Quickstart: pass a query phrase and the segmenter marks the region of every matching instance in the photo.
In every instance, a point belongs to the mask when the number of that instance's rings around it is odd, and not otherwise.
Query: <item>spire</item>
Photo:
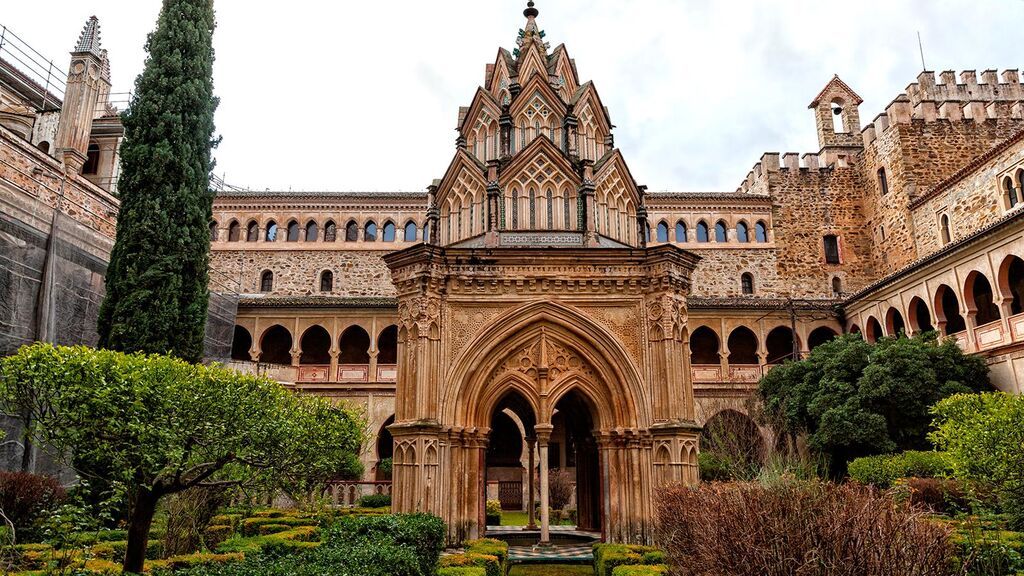
[[[537,42],[545,53],[549,48],[549,46],[543,39],[545,35],[544,31],[540,30],[536,22],[536,18],[539,14],[539,10],[535,6],[533,0],[527,2],[527,8],[522,12],[527,19],[526,27],[520,30],[517,40],[517,49],[513,50],[514,55],[518,57],[527,44],[531,42]]]
[[[91,53],[101,58],[100,33],[99,22],[97,16],[91,16],[87,22],[81,34],[74,52],[79,53]]]

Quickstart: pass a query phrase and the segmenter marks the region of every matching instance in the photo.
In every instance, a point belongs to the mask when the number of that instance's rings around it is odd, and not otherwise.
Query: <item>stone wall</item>
[[[260,251],[237,249],[213,250],[210,262],[211,268],[224,277],[238,279],[241,293],[248,294],[260,293],[260,279],[263,272],[269,269],[274,275],[272,295],[302,296],[307,295],[328,295],[354,297],[393,297],[395,292],[388,270],[381,259],[382,251],[328,250],[313,251],[300,249],[288,250]],[[333,291],[326,293],[320,291],[320,275],[325,269],[333,272]]]

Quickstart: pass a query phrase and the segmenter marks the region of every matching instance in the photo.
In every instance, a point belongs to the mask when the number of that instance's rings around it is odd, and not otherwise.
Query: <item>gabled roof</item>
[[[520,94],[515,100],[510,110],[510,115],[515,116],[529,105],[532,95],[537,91],[541,92],[549,102],[548,103],[554,110],[556,107],[559,114],[564,116],[565,110],[565,104],[560,95],[551,86],[547,79],[535,74],[523,85]]]
[[[481,109],[488,108],[495,116],[496,121],[501,114],[501,105],[497,102],[489,91],[478,87],[477,91],[470,106],[466,109],[465,114],[460,114],[460,122],[456,129],[465,135],[464,130],[468,127],[467,122],[477,117]]]
[[[569,180],[578,183],[580,178],[572,165],[561,150],[545,136],[541,135],[537,137],[524,149],[518,152],[513,158],[511,162],[502,169],[499,180],[503,185],[513,178],[539,153],[546,153]]]
[[[854,99],[857,105],[863,103],[863,99],[858,95],[836,74],[819,93],[809,105],[808,108],[814,108],[818,106],[820,102],[831,89],[837,88],[845,93]]]
[[[596,89],[594,82],[589,80],[580,86],[570,103],[574,106],[575,111],[578,113],[580,102],[589,96],[594,98],[594,114],[603,116],[606,131],[610,132],[614,127],[611,121],[607,107],[604,106]]]
[[[444,176],[440,181],[436,182],[438,189],[435,198],[435,202],[439,207],[442,200],[446,198],[448,192],[451,188],[453,180],[460,171],[460,167],[468,169],[486,185],[486,166],[482,163],[465,149],[459,148],[445,172]]]

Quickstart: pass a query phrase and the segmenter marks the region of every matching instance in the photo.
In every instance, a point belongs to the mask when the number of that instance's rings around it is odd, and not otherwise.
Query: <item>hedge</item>
[[[491,538],[483,538],[481,539],[469,540],[463,543],[468,552],[472,553],[496,556],[503,565],[508,561],[508,556],[509,546],[507,542]]]
[[[612,572],[612,576],[654,576],[668,574],[668,567],[662,563],[657,565],[622,565],[615,568]]]
[[[504,576],[504,567],[498,556],[468,552],[461,554],[457,554],[441,557],[438,563],[438,568],[459,568],[472,567],[484,569],[484,576]]]
[[[664,563],[664,554],[655,547],[647,546],[615,544],[604,544],[598,543],[593,546],[594,563],[596,576],[614,576],[615,567],[634,565],[652,565]]]
[[[898,454],[864,457],[855,459],[849,463],[848,472],[850,478],[863,484],[876,486],[880,488],[889,488],[900,478],[916,477],[923,478],[946,478],[952,475],[952,461],[946,453],[933,451],[906,451]]]
[[[253,536],[261,534],[260,530],[262,526],[271,525],[280,525],[289,527],[304,526],[315,526],[318,522],[312,518],[298,517],[268,516],[266,517],[252,517],[241,521],[240,527],[240,531],[243,536]]]
[[[379,508],[390,507],[392,503],[392,496],[385,494],[370,494],[362,496],[358,499],[358,506],[365,508]]]
[[[343,517],[326,529],[324,539],[325,545],[332,547],[341,547],[352,546],[367,542],[392,543],[400,547],[406,547],[412,550],[418,561],[422,574],[432,574],[436,567],[444,543],[445,525],[441,519],[433,515],[420,513],[373,516]]]
[[[485,569],[477,567],[447,567],[441,568],[437,571],[437,576],[486,576],[486,573]]]

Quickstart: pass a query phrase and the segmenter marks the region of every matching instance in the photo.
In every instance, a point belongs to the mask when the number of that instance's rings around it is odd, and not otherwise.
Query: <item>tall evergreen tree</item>
[[[210,150],[218,144],[214,137],[214,112],[219,101],[213,95],[212,67],[214,59],[212,36],[215,25],[213,0],[164,0],[155,31],[148,36],[146,66],[136,81],[134,98],[123,119],[126,134],[121,148],[120,207],[116,239],[106,277],[106,294],[97,323],[101,346],[117,350],[172,354],[193,362],[202,358],[208,300],[209,221],[212,217],[212,198],[208,179],[213,166]]]

